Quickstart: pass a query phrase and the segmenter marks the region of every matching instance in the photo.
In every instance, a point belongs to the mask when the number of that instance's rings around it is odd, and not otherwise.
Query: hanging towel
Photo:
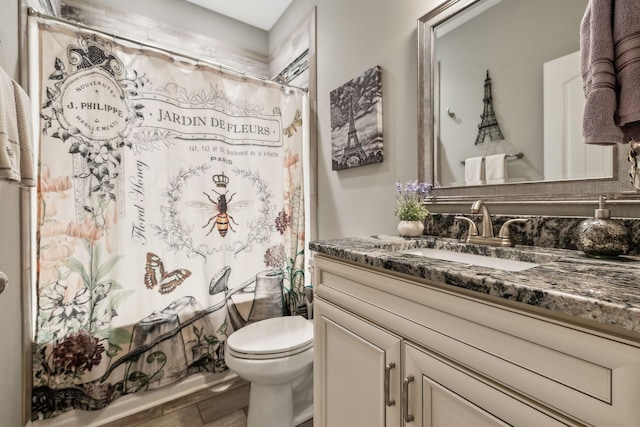
[[[30,107],[30,100],[27,94],[17,82],[13,81],[16,110],[17,125],[20,149],[20,163],[21,185],[26,186],[36,186],[33,146],[33,137]]]
[[[583,133],[587,144],[607,145],[625,142],[629,137],[640,133],[640,127],[636,122],[640,121],[640,0],[589,0],[581,25],[581,65],[584,91],[586,99],[583,120]]]
[[[506,154],[502,154],[490,155],[485,158],[485,175],[487,184],[503,184],[507,182],[507,177]]]
[[[22,88],[14,81],[0,67],[0,180],[16,183],[26,186],[35,186],[33,150],[33,138],[31,129],[30,102],[28,97]]]
[[[20,167],[20,154],[19,135],[17,127],[17,121],[15,105],[15,95],[14,91],[13,80],[0,67],[0,179],[18,184],[21,180]]]
[[[466,185],[479,185],[484,184],[484,170],[483,165],[484,157],[474,157],[465,159],[465,181]]]

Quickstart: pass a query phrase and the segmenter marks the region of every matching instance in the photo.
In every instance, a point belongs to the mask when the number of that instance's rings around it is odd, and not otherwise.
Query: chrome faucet
[[[498,233],[498,237],[494,237],[493,225],[490,213],[485,203],[481,200],[477,200],[472,205],[470,211],[473,214],[482,213],[482,235],[479,234],[477,226],[475,222],[467,217],[457,216],[454,218],[466,221],[469,225],[469,229],[466,240],[467,243],[482,244],[505,247],[514,247],[515,243],[511,235],[510,229],[510,225],[514,223],[523,223],[528,221],[528,219],[512,219],[505,222]]]

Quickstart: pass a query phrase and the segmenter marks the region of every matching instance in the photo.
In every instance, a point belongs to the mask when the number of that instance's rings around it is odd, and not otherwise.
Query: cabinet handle
[[[395,400],[390,398],[390,371],[396,367],[395,362],[391,362],[385,366],[384,386],[385,392],[385,402],[387,406],[395,406]]]
[[[409,396],[408,398],[409,390],[409,384],[414,381],[414,375],[409,375],[403,379],[403,392],[402,397],[403,401],[404,421],[407,423],[414,421],[414,416],[409,413]]]

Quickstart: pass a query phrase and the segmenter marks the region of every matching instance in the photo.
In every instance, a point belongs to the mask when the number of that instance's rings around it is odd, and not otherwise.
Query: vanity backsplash
[[[576,228],[586,218],[580,217],[524,216],[492,215],[495,234],[507,220],[518,218],[525,218],[529,220],[525,223],[515,223],[511,225],[512,234],[516,244],[543,247],[576,250]],[[474,220],[479,228],[482,220],[480,215],[462,214],[452,214],[432,213],[426,218],[424,231],[425,235],[462,239],[467,236],[468,226],[465,221],[455,220],[454,216],[465,216]],[[631,242],[627,255],[640,255],[640,219],[636,218],[615,218],[627,228]]]

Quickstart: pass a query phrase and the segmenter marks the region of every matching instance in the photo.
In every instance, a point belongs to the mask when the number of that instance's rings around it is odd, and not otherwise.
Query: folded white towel
[[[485,160],[485,175],[487,184],[502,184],[507,182],[507,177],[506,154],[502,153],[504,154],[499,154],[487,156]]]
[[[474,157],[465,159],[465,181],[466,185],[480,185],[484,183],[484,170],[483,165],[484,157]]]
[[[33,136],[30,109],[30,101],[25,91],[0,68],[0,179],[25,186],[36,186],[33,148]]]

